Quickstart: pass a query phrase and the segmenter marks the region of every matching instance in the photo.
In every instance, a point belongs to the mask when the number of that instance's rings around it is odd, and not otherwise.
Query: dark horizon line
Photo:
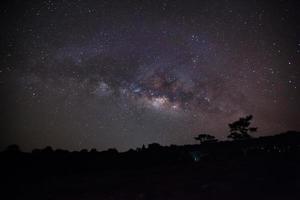
[[[0,153],[5,152],[7,152],[9,147],[13,147],[14,146],[18,149],[20,153],[34,153],[32,152],[36,150],[38,151],[42,151],[48,148],[50,148],[53,153],[57,151],[64,151],[70,153],[77,153],[75,152],[82,153],[89,153],[94,151],[95,152],[99,153],[113,150],[119,153],[124,153],[132,150],[136,151],[140,149],[150,147],[148,146],[152,144],[156,144],[162,147],[170,147],[174,146],[178,147],[191,146],[196,145],[211,144],[209,143],[210,142],[201,144],[202,143],[197,142],[193,144],[177,144],[161,145],[160,143],[156,142],[151,142],[153,143],[143,144],[141,146],[134,148],[130,148],[126,150],[122,151],[120,151],[115,147],[110,147],[104,150],[98,151],[97,148],[93,147],[89,148],[90,149],[85,148],[77,150],[72,150],[60,148],[52,148],[52,146],[51,145],[47,145],[43,148],[34,148],[30,151],[22,151],[19,145],[14,143],[6,146],[3,149]],[[235,139],[237,140],[231,139],[218,139],[212,143],[214,143],[214,144],[218,143],[231,142],[246,141],[265,138],[274,137],[289,134],[300,134],[300,131],[296,130],[289,130],[275,134],[256,137],[251,136],[250,138],[244,139]]]

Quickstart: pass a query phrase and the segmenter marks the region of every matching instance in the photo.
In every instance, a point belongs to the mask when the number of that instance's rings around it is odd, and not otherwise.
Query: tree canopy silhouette
[[[228,124],[228,125],[230,129],[230,133],[228,136],[228,138],[235,140],[239,140],[252,138],[250,137],[252,136],[248,134],[251,132],[255,132],[257,131],[257,127],[249,127],[251,123],[250,121],[254,118],[253,117],[252,115],[249,115],[243,118],[240,118],[240,119],[232,123]]]
[[[215,138],[216,137],[208,134],[199,134],[198,136],[194,138],[196,140],[200,142],[200,144],[214,142],[215,142],[218,140]]]

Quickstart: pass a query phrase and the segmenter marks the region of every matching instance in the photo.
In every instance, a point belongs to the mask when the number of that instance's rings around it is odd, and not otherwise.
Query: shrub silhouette
[[[250,121],[254,118],[253,117],[252,115],[249,115],[243,118],[240,118],[240,119],[232,123],[228,124],[228,125],[230,129],[230,133],[227,137],[231,139],[236,140],[250,139],[251,137],[251,135],[249,135],[249,132],[255,132],[257,131],[257,127],[249,127],[251,123]]]

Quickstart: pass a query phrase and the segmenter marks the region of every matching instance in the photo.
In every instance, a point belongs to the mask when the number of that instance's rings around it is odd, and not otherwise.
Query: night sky
[[[255,1],[205,0],[186,1],[123,0],[109,1],[59,0],[33,1],[6,0],[1,2],[0,14],[1,28],[0,91],[1,99],[0,112],[1,128],[0,149],[10,144],[17,144],[26,151],[47,146],[72,150],[96,148],[102,150],[112,147],[122,151],[155,142],[165,145],[195,143],[194,137],[200,133],[214,134],[218,139],[225,139],[228,134],[228,123],[249,114],[254,116],[253,125],[258,127],[258,132],[253,136],[270,135],[289,130],[300,130],[300,5],[299,1]]]

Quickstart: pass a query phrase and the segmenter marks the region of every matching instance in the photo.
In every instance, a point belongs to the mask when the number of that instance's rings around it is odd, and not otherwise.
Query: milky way
[[[200,133],[209,133],[220,139],[225,139],[228,133],[227,124],[245,115],[253,114],[254,118],[253,122],[259,129],[255,136],[273,134],[287,130],[300,128],[300,91],[299,76],[300,46],[299,5],[298,1],[273,1],[269,4],[255,1],[116,1],[51,1],[23,1],[1,1],[1,92],[1,148],[15,142],[25,150],[50,145],[56,148],[77,149],[94,147],[100,150],[112,147],[124,150],[155,142],[165,145],[194,143],[193,137]]]

